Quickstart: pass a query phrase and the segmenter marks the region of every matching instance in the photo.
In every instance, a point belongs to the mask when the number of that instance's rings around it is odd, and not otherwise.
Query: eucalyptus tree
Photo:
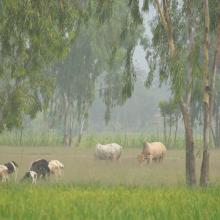
[[[76,22],[78,19],[79,11],[75,1],[56,1],[50,0],[46,1],[42,0],[35,1],[35,0],[22,1],[12,0],[2,0],[0,3],[0,91],[0,131],[6,128],[9,129],[22,126],[22,119],[25,114],[33,119],[38,111],[40,111],[47,106],[49,98],[52,92],[53,81],[48,73],[45,69],[52,63],[66,54],[69,43],[73,40],[76,29]]]
[[[134,83],[136,79],[136,75],[134,70],[133,61],[133,56],[135,48],[139,41],[144,30],[142,23],[142,19],[139,8],[139,1],[135,0],[127,0],[125,1],[108,1],[110,5],[107,6],[111,8],[111,16],[106,19],[112,23],[105,23],[107,24],[106,28],[108,29],[105,33],[103,44],[108,54],[106,58],[108,65],[106,65],[103,74],[103,79],[99,88],[100,94],[106,106],[105,117],[106,124],[110,119],[111,111],[114,107],[119,105],[123,105],[127,99],[131,97],[134,89]],[[106,44],[105,39],[108,39]]]
[[[195,88],[202,85],[203,100],[204,106],[204,134],[204,146],[203,161],[201,169],[200,185],[207,185],[208,179],[208,163],[209,159],[208,152],[209,131],[211,119],[210,112],[211,91],[214,85],[214,79],[215,77],[208,67],[210,63],[208,59],[208,54],[210,50],[209,45],[209,12],[210,8],[208,6],[207,1],[188,0],[180,2],[181,1],[155,0],[153,2],[157,12],[152,25],[153,38],[150,46],[148,50],[147,58],[150,63],[150,71],[147,83],[150,84],[153,72],[159,71],[161,81],[169,81],[171,89],[176,99],[179,102],[185,127],[186,145],[186,180],[187,184],[192,185],[196,184],[195,165],[194,146],[192,121],[192,113],[191,104],[195,94]],[[210,11],[212,22],[215,23],[216,11],[212,10]],[[213,9],[217,8],[217,1],[212,1]],[[216,31],[216,27],[213,25],[212,31]],[[204,50],[202,50],[204,40],[205,38]],[[150,1],[145,1],[146,6]]]
[[[210,137],[212,121],[213,109],[213,99],[216,77],[217,67],[220,61],[219,62],[220,56],[219,58],[220,48],[220,3],[218,0],[217,2],[213,1],[204,0],[203,5],[204,3],[204,62],[204,80],[203,84],[204,88],[203,98],[204,110],[204,118],[203,141],[203,156],[201,168],[200,181],[200,185],[204,186],[208,186],[209,176],[209,157]],[[215,32],[216,38],[216,42],[215,44],[211,41],[210,37],[211,33],[211,29],[213,25],[211,27],[210,20],[211,18],[210,13],[213,13],[217,18],[217,27]],[[211,58],[209,54],[210,52],[210,44],[213,43],[215,46],[215,51],[213,61],[213,66],[211,70],[209,67],[211,64]],[[213,11],[209,8],[212,1],[213,6]]]
[[[127,71],[131,71],[132,66],[131,62],[133,51],[141,29],[135,30],[136,24],[132,25],[133,19],[131,19],[130,10],[128,2],[122,1],[111,3],[111,16],[103,12],[110,6],[107,2],[100,6],[101,2],[89,1],[87,7],[90,18],[81,23],[76,38],[71,47],[70,52],[66,59],[56,65],[54,71],[57,73],[55,83],[55,96],[51,101],[51,106],[49,115],[53,118],[59,115],[63,122],[64,134],[64,145],[71,145],[72,129],[74,122],[78,130],[78,143],[80,143],[83,126],[88,116],[91,105],[94,99],[94,93],[98,90],[106,105],[106,122],[110,114],[110,108],[113,106],[112,99],[119,99],[120,95],[123,91],[125,83],[125,78],[130,84],[134,82],[129,78],[130,74],[126,75]],[[101,75],[101,78],[97,78]]]
[[[185,127],[186,153],[186,160],[185,164],[186,170],[186,180],[187,184],[192,185],[196,184],[195,163],[193,131],[191,120],[191,109],[192,93],[195,84],[201,82],[197,76],[200,74],[201,66],[197,59],[200,55],[200,49],[199,44],[201,40],[201,33],[198,25],[200,21],[200,9],[201,5],[199,2],[191,1],[183,1],[181,5],[178,1],[163,1],[155,0],[153,2],[157,12],[151,26],[153,35],[152,42],[147,45],[147,59],[149,63],[150,71],[148,75],[147,86],[151,83],[153,72],[159,72],[161,82],[165,82],[169,81],[170,87],[175,99],[178,101],[182,114]]]
[[[95,82],[97,75],[97,66],[98,64],[96,54],[96,48],[92,44],[95,42],[92,39],[92,35],[94,32],[91,28],[87,29],[85,28],[81,28],[72,46],[69,54],[64,61],[59,63],[55,65],[54,70],[56,73],[56,78],[54,96],[51,100],[49,111],[49,115],[51,120],[58,118],[61,118],[57,122],[63,121],[64,139],[64,144],[71,146],[73,124],[79,129],[79,138],[81,138],[81,134],[87,117],[89,108],[91,105],[94,98],[95,90]]]

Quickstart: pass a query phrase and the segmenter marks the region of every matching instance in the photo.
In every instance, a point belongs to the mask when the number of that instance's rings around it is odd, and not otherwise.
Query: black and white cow
[[[38,160],[37,160],[32,163],[30,168],[28,172],[27,171],[22,179],[22,181],[27,180],[32,180],[32,183],[36,183],[37,179],[39,179],[41,178],[45,180],[48,175],[49,177],[51,173],[57,177],[60,177],[64,168],[64,166],[61,162],[57,160],[53,160],[49,161],[45,159],[40,159]]]
[[[13,161],[10,161],[4,164],[4,167],[5,165],[8,169],[8,173],[9,175],[16,172],[18,167],[17,163]]]
[[[4,166],[6,166],[8,170],[8,174],[9,178],[11,174],[12,176],[13,174],[15,182],[17,178],[17,176],[18,164],[14,161],[10,161],[4,164]]]
[[[34,171],[28,171],[28,173],[27,171],[22,179],[22,181],[29,180],[33,181],[32,182],[32,184],[36,184],[38,174]]]
[[[32,171],[36,172],[37,174],[37,178],[41,178],[45,179],[47,178],[45,177],[50,175],[50,170],[48,166],[49,162],[45,159],[40,159],[36,161],[34,161],[31,165],[31,166],[29,170]]]

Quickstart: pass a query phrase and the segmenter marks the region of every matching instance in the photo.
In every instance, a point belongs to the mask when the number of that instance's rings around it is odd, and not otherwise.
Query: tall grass
[[[117,133],[111,132],[113,133],[107,132],[109,133],[99,133],[83,134],[79,147],[84,148],[89,148],[93,147],[98,143],[102,143],[102,144],[115,142],[121,145],[125,148],[142,148],[144,140],[150,142],[156,141],[160,141],[166,144],[168,149],[182,149],[185,147],[184,136],[179,134],[174,142],[174,138],[171,138],[169,143],[165,143],[163,136],[163,134],[157,133],[125,133],[121,132]],[[21,134],[21,130],[14,130],[10,132],[7,131],[0,134],[0,145],[11,146],[63,146],[63,138],[62,134],[56,131],[52,130],[35,131],[29,130],[23,130]],[[199,149],[202,145],[202,138],[198,134],[195,138],[195,144]],[[77,142],[77,137],[73,137],[72,145],[74,146]]]
[[[44,185],[37,186],[23,185],[9,185],[1,186],[0,191],[0,219],[14,219],[31,220],[51,219],[55,220],[72,219],[93,219],[97,220],[114,219],[139,220],[137,219],[164,220],[193,220],[208,219],[212,220],[220,219],[220,206],[218,205],[220,201],[220,187],[211,187],[207,189],[191,189],[183,187],[169,188],[165,187],[155,188],[116,186],[118,187],[110,187],[91,185]]]

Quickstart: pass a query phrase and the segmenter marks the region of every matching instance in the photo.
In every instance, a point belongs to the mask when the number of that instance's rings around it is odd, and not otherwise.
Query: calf
[[[22,181],[27,180],[32,180],[32,184],[36,184],[38,174],[34,171],[28,171],[28,173],[27,171],[22,179]]]

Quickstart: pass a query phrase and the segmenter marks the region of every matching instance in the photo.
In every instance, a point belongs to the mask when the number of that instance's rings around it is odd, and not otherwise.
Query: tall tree
[[[138,26],[132,23],[129,6],[128,2],[121,1],[111,2],[112,11],[109,17],[103,11],[106,7],[110,7],[108,2],[102,4],[99,2],[90,2],[90,18],[80,25],[79,31],[73,44],[70,53],[66,59],[55,67],[55,72],[57,72],[56,83],[56,90],[55,94],[60,97],[50,100],[53,102],[55,101],[59,107],[57,112],[61,114],[64,126],[64,144],[69,146],[71,135],[72,126],[70,122],[78,121],[78,129],[79,131],[78,142],[80,142],[83,128],[85,121],[94,98],[95,90],[99,90],[107,107],[106,112],[106,122],[110,114],[110,110],[113,105],[112,100],[117,99],[119,104],[119,99],[122,100],[121,95],[123,92],[124,87],[123,83],[127,85],[124,81],[129,79],[130,74],[126,72],[132,72],[132,56],[140,31],[141,30],[133,28]],[[53,112],[50,115],[57,117]],[[98,78],[102,74],[102,79]],[[131,78],[129,83],[132,84]],[[133,88],[129,87],[130,91]],[[55,109],[51,108],[52,112]]]
[[[210,86],[209,82],[210,78],[209,69],[209,48],[210,42],[209,37],[210,27],[209,6],[209,2],[208,0],[204,0],[205,29],[204,42],[204,94],[203,98],[204,106],[204,116],[203,143],[203,156],[201,169],[200,184],[201,185],[206,185],[208,184],[209,172],[209,149],[208,151],[210,136],[209,138],[210,132],[210,127],[211,123],[210,120],[211,120],[209,111],[210,109],[210,94],[209,96],[210,90]]]
[[[179,103],[182,114],[185,127],[186,153],[186,160],[185,164],[186,170],[186,183],[190,185],[196,185],[195,163],[194,146],[193,131],[191,119],[191,105],[193,88],[196,83],[195,77],[199,72],[200,65],[196,59],[200,55],[198,43],[200,39],[196,17],[200,19],[199,14],[200,3],[196,1],[184,1],[182,5],[178,5],[178,1],[154,0],[154,4],[157,11],[156,18],[152,24],[153,37],[151,47],[148,46],[148,52],[147,57],[150,67],[147,84],[150,84],[152,79],[152,75],[154,71],[159,71],[161,81],[165,82],[169,79],[172,91],[175,98]],[[197,11],[195,6],[197,3]],[[168,49],[169,54],[166,53]]]
[[[0,90],[0,131],[6,128],[10,129],[14,127],[21,127],[23,116],[27,115],[34,119],[37,112],[40,111],[48,105],[49,98],[52,93],[53,81],[48,73],[45,69],[56,60],[66,54],[69,43],[73,40],[76,28],[72,24],[77,21],[78,14],[78,10],[75,4],[71,1],[55,1],[51,0],[47,1],[40,0],[38,1],[32,0],[28,1],[6,0],[0,2]]]
[[[215,84],[217,66],[219,63],[220,36],[220,3],[219,1],[217,7],[218,9],[217,14],[217,18],[216,41],[216,46],[215,48],[213,66],[211,70],[209,68],[210,58],[209,60],[210,42],[210,9],[208,0],[204,0],[204,16],[205,20],[204,43],[204,93],[203,97],[204,107],[204,119],[203,142],[203,156],[201,170],[200,181],[200,185],[204,186],[208,186],[209,176],[209,157],[210,137],[212,125],[213,105],[213,99]]]

